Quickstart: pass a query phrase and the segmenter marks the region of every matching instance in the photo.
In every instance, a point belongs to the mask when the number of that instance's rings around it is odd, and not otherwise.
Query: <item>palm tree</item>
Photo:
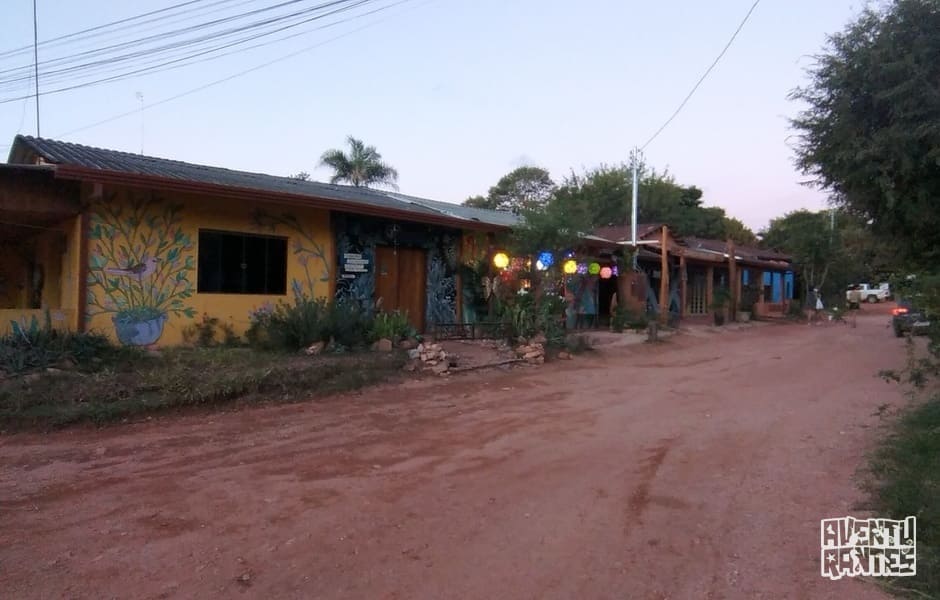
[[[398,176],[397,170],[382,161],[381,155],[374,146],[367,146],[359,139],[350,136],[346,139],[350,147],[350,152],[348,156],[344,151],[337,149],[330,149],[323,153],[320,165],[332,168],[334,173],[330,180],[331,183],[347,182],[357,187],[368,187],[375,184],[388,186],[394,189],[398,189],[396,183]]]

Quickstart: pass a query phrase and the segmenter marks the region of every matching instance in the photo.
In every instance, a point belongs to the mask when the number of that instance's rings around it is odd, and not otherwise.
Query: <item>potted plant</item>
[[[740,306],[737,313],[737,320],[740,322],[747,322],[751,320],[754,311],[754,307],[758,300],[759,290],[752,286],[747,286],[742,291]]]
[[[726,288],[719,288],[714,291],[712,303],[710,307],[713,313],[714,323],[717,327],[723,325],[726,319],[727,309],[731,299],[730,291]]]

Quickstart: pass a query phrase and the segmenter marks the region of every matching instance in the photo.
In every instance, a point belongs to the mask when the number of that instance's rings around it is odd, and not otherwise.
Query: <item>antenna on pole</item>
[[[141,91],[136,92],[136,97],[140,104],[140,154],[143,155],[144,153],[144,97]]]
[[[38,27],[37,4],[37,0],[33,0],[34,42],[34,67],[35,89],[36,121],[36,136],[41,138],[40,121],[40,98],[39,81],[38,58]]]

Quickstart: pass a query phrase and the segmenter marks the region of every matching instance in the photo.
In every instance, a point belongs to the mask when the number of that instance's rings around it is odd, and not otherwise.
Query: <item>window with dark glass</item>
[[[258,294],[282,295],[286,293],[287,265],[287,239],[282,237],[235,233],[200,229],[198,252],[198,279],[197,292],[202,293]]]

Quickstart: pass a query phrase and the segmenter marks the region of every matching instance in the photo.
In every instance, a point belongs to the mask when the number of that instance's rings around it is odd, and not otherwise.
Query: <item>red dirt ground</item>
[[[769,325],[721,334],[679,335],[660,345],[617,348],[536,369],[468,374],[441,381],[413,382],[310,403],[211,414],[171,416],[98,430],[74,429],[47,435],[23,434],[0,438],[0,590],[8,598],[483,598],[834,598],[884,598],[874,586],[854,580],[828,581],[819,576],[819,518],[848,515],[862,498],[853,479],[878,431],[878,405],[902,403],[900,391],[875,377],[877,370],[901,365],[902,345],[886,327],[885,311],[867,308],[856,326]]]

